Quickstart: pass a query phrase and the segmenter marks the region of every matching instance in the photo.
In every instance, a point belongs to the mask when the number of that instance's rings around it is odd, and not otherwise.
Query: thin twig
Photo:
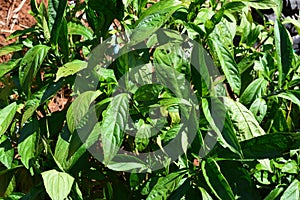
[[[266,38],[255,47],[255,50],[258,50],[260,47],[262,45],[268,40],[271,35],[272,34],[268,34]]]
[[[9,33],[13,33],[15,31],[11,30],[6,30],[2,29],[1,32],[6,33],[4,32]]]
[[[19,8],[17,8],[12,12],[15,14],[19,12],[22,8],[24,5],[26,1],[27,0],[23,0],[18,7]]]
[[[8,26],[12,15],[12,11],[14,8],[15,0],[13,0],[11,4],[12,6],[9,8],[6,19],[6,25]]]
[[[19,24],[19,26],[25,29],[30,28],[28,26],[21,24]]]

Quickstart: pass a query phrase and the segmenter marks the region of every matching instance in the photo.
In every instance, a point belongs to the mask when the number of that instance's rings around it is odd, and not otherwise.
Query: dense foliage
[[[48,5],[31,0],[31,13],[38,22],[33,27],[12,33],[8,39],[17,38],[16,42],[0,49],[0,55],[14,54],[9,62],[0,64],[0,79],[3,85],[0,91],[0,196],[5,199],[180,199],[300,199],[300,181],[300,131],[299,111],[300,107],[300,60],[293,48],[293,41],[286,25],[300,31],[300,21],[289,17],[282,18],[282,0],[219,0],[164,0],[157,2],[149,0],[88,0],[69,3],[65,0],[48,0]],[[67,102],[54,112],[48,107],[58,94],[71,92]],[[171,152],[166,148],[174,139],[176,148],[171,148],[177,159],[169,159]],[[274,14],[273,20],[265,17],[265,9]],[[191,50],[192,60],[184,59],[187,50]],[[158,82],[149,81],[154,73]],[[201,45],[190,47],[191,40]],[[150,155],[144,161],[138,155]],[[117,154],[119,148],[129,153]],[[217,67],[217,71],[211,72],[213,64]],[[139,70],[134,72],[135,66],[142,66]],[[208,138],[213,138],[216,144],[211,142]]]

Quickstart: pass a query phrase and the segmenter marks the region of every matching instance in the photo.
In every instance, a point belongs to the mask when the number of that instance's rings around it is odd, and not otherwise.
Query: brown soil
[[[1,0],[0,3],[0,48],[15,41],[16,40],[11,40],[7,41],[6,38],[12,33],[17,30],[22,30],[30,27],[36,23],[34,17],[29,14],[30,8],[30,0]],[[11,55],[0,56],[0,63],[8,61],[10,59]]]

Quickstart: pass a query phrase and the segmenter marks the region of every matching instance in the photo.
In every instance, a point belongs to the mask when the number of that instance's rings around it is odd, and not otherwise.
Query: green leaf
[[[281,169],[283,173],[298,174],[298,165],[296,161],[292,160],[290,161],[289,161],[283,165],[282,169]]]
[[[296,93],[298,91],[288,91],[281,93],[276,96],[289,100],[298,106],[300,106],[300,101],[294,93]],[[299,97],[300,95],[300,93],[298,92]]]
[[[226,200],[235,199],[233,192],[231,188],[226,179],[221,172],[219,167],[215,160],[212,159],[202,160],[201,166],[205,180],[208,185],[217,198],[222,200]]]
[[[278,81],[279,88],[281,88],[289,71],[291,67],[293,58],[294,56],[292,44],[288,33],[286,29],[281,23],[279,20],[276,20],[274,30],[275,43],[276,53],[277,62],[279,75],[279,83]]]
[[[158,2],[154,4],[149,8],[145,10],[139,18],[138,22],[145,20],[143,19],[147,17],[149,17],[148,16],[159,12],[162,11],[168,10],[172,8],[182,4],[183,3],[177,0],[166,0],[162,2]]]
[[[162,85],[154,84],[149,84],[139,87],[138,89],[135,93],[134,95],[134,99],[138,101],[146,101],[157,100],[159,96],[159,95],[162,91],[163,87]]]
[[[234,92],[234,93],[239,94],[241,87],[241,79],[240,74],[239,74],[237,65],[233,57],[223,44],[215,37],[214,38],[209,40],[213,49],[216,53],[221,65],[221,67],[227,79],[230,86]]]
[[[211,108],[209,108],[209,104],[208,99],[204,98],[203,97],[202,102],[203,114],[211,127],[217,134],[219,143],[225,148],[229,148],[232,152],[236,153],[241,156],[241,152],[239,144],[231,121],[228,115],[225,110],[224,105],[217,99],[215,99],[211,98]]]
[[[234,16],[235,15],[229,14],[231,13],[226,13],[219,23],[216,25],[210,37],[214,38],[218,38],[218,41],[230,52],[234,52],[232,51],[233,41],[236,34],[237,24],[237,22]]]
[[[129,109],[129,95],[126,93],[122,93],[115,96],[110,103],[103,117],[103,121],[101,125],[101,137],[103,148],[104,159],[104,163],[107,165],[117,153],[122,143],[124,134],[123,132],[126,126]]]
[[[63,62],[66,63],[69,61],[70,52],[69,43],[68,30],[67,25],[67,21],[65,17],[64,17],[62,21],[61,29],[61,33],[60,38],[59,47],[63,55]]]
[[[268,81],[263,78],[259,78],[250,83],[243,93],[242,94],[239,100],[242,104],[247,105],[251,103],[256,99],[263,96],[265,93],[267,88],[268,82]]]
[[[159,29],[162,25],[166,23],[175,11],[179,9],[181,6],[181,2],[177,0],[167,0],[163,1],[160,1],[156,3],[144,12],[137,22],[138,23],[130,37],[131,39],[131,43],[134,44],[138,43],[146,39]]]
[[[12,193],[8,195],[8,196],[4,198],[0,198],[0,200],[18,200],[23,198],[24,200],[23,196],[24,198],[25,194],[21,192],[12,192]],[[14,180],[13,178],[12,180]]]
[[[37,74],[42,63],[47,54],[50,47],[43,45],[36,45],[28,51],[22,59],[20,64],[19,73],[20,84],[27,95],[30,93],[31,85],[33,79],[36,75]]]
[[[85,148],[87,148],[87,149],[91,147],[94,143],[98,141],[101,133],[100,129],[101,130],[100,122],[99,122],[97,123],[96,123],[91,132],[88,136],[86,140],[85,139],[84,144]]]
[[[213,200],[213,199],[205,189],[201,187],[199,187],[200,193],[201,191],[202,199],[203,200]]]
[[[66,117],[68,126],[71,133],[73,133],[78,127],[83,119],[87,114],[89,110],[89,108],[91,104],[101,93],[100,91],[88,91],[79,95],[74,101],[68,109]]]
[[[161,65],[163,65],[174,68],[176,70],[179,72],[182,72],[188,65],[187,60],[182,47],[178,44],[174,44],[172,40],[171,43],[167,43],[167,44],[160,46],[155,50],[154,55],[155,62],[156,62]]]
[[[222,132],[222,135],[225,140],[232,150],[234,152],[238,154],[242,157],[242,153],[241,148],[236,135],[235,131],[233,127],[233,125],[230,118],[228,114],[227,113],[225,118],[224,125]]]
[[[38,107],[44,103],[50,98],[54,95],[56,94],[56,92],[60,90],[64,84],[64,81],[60,81],[56,83],[51,83],[45,86],[31,96],[30,100],[28,100],[25,104],[24,110],[25,110],[23,114],[21,124],[23,124],[31,117]]]
[[[277,198],[284,189],[281,187],[279,187],[274,189],[263,199],[266,200],[273,200]]]
[[[243,165],[243,163],[235,160],[223,160],[218,162],[220,168],[222,173],[231,187],[235,195],[235,197],[239,196],[239,199],[260,199],[260,196],[255,184],[255,183],[252,179],[251,175],[248,171]]]
[[[19,51],[23,49],[23,44],[10,44],[12,45],[7,45],[1,48],[0,49],[0,56],[1,56],[14,52]]]
[[[56,74],[56,78],[55,82],[56,82],[63,77],[65,77],[76,74],[78,72],[86,68],[87,68],[88,63],[84,61],[78,60],[74,60],[72,61],[67,63],[61,67],[59,67],[57,72]]]
[[[59,134],[57,142],[55,148],[54,159],[57,164],[61,170],[70,170],[76,164],[78,160],[86,151],[86,149],[84,145],[80,146],[80,147],[73,155],[69,157],[69,151],[68,151],[70,143],[69,141],[70,141],[72,136],[67,126],[64,126],[62,132]]]
[[[238,137],[239,141],[247,140],[253,138],[253,137],[257,137],[265,134],[265,131],[261,128],[259,124],[256,120],[251,111],[248,110],[245,106],[238,102],[236,102],[231,99],[227,97],[223,97],[224,103],[225,106],[228,111],[232,121]]]
[[[185,174],[184,171],[179,171],[168,174],[166,177],[161,177],[153,188],[150,192],[146,199],[147,200],[167,200],[168,198],[172,193],[179,185],[179,183]]]
[[[149,141],[150,136],[151,138],[151,128],[152,126],[148,124],[146,124],[143,122],[145,121],[140,120],[138,124],[137,127],[137,131],[135,137],[135,141],[136,149],[141,152],[142,151],[147,148]],[[141,124],[140,122],[141,121]]]
[[[19,62],[21,61],[21,58],[14,60],[7,61],[9,62],[4,62],[0,64],[0,78],[4,77],[3,76],[19,66]]]
[[[3,135],[11,123],[15,115],[17,109],[17,105],[16,102],[14,102],[4,108],[0,110],[0,138]]]
[[[191,183],[192,183],[190,178],[184,178],[179,182],[179,186],[175,189],[177,190],[174,190],[169,198],[170,199],[180,199],[186,195],[184,194],[187,194],[191,188]]]
[[[290,150],[299,148],[300,144],[300,133],[273,133],[261,136],[248,140],[241,142],[241,146],[243,153],[245,159],[249,158],[250,159],[258,159],[273,158],[283,156],[283,154],[290,151]]]
[[[62,22],[64,15],[65,10],[67,5],[67,0],[49,0],[48,3],[49,22],[49,29],[51,33],[51,43],[55,45],[57,44],[61,29]]]
[[[21,157],[21,160],[25,167],[28,169],[32,166],[35,156],[36,152],[37,138],[39,129],[39,123],[37,119],[33,119],[30,123],[26,124],[21,131],[21,135],[18,142],[18,152]]]
[[[236,2],[232,1],[234,2],[227,2],[223,5],[221,9],[226,10],[235,11],[239,11],[243,9],[246,5],[244,3],[240,2]]]
[[[142,171],[147,169],[147,164],[142,161],[134,156],[126,155],[118,155],[114,157],[112,161],[111,160],[107,166],[110,169],[116,171],[125,171],[140,170]]]
[[[170,66],[165,65],[158,61],[154,63],[155,68],[158,81],[165,87],[166,87],[172,91],[178,99],[179,98],[189,100],[190,96],[188,88],[187,90],[189,84],[185,78],[184,74],[177,71],[173,68]]]
[[[277,6],[275,2],[272,0],[243,0],[243,3],[246,3],[251,7],[258,9],[266,9],[275,8]]]
[[[289,24],[289,23],[293,25],[294,25],[294,26],[297,30],[298,33],[300,33],[300,22],[296,19],[294,19],[290,17],[285,17],[282,22],[282,24]]]
[[[299,199],[300,197],[300,182],[296,179],[295,179],[284,192],[280,199],[281,200],[286,200]]]
[[[67,26],[68,28],[68,33],[71,35],[78,35],[83,36],[86,38],[84,39],[92,40],[93,38],[93,32],[87,27],[81,24],[72,22],[68,22]]]
[[[74,180],[74,178],[68,174],[64,172],[59,172],[53,169],[42,173],[42,176],[44,184],[46,191],[52,200],[61,200],[66,199],[71,190]]]
[[[15,38],[18,37],[22,36],[28,33],[34,32],[35,28],[36,27],[29,27],[31,28],[27,28],[23,30],[17,30],[15,31],[6,38],[6,40],[10,40]]]
[[[8,137],[4,135],[0,138],[0,162],[5,165],[6,168],[10,169],[12,166],[13,159],[14,155],[14,148],[13,150],[12,145]]]
[[[265,116],[267,112],[267,104],[265,100],[261,98],[257,98],[251,105],[249,109],[252,113],[258,122],[261,123]]]
[[[0,196],[6,196],[6,191],[8,190],[12,180],[13,180],[14,175],[17,168],[12,168],[14,169],[8,169],[0,171]]]
[[[191,76],[193,84],[194,84],[195,90],[197,90],[198,97],[201,97],[203,92],[205,93],[205,90],[209,90],[207,89],[211,87],[211,82],[210,78],[209,67],[208,67],[212,61],[210,57],[206,56],[207,54],[206,50],[200,45],[195,45],[194,49],[193,47],[191,58],[192,56]],[[201,77],[201,79],[198,78]]]

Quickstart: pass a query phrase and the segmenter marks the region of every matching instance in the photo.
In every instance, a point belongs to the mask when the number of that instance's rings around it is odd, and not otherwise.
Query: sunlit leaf
[[[50,48],[50,47],[43,45],[36,45],[28,51],[22,59],[20,65],[19,70],[19,74],[20,84],[22,87],[25,93],[28,94],[30,93],[31,85],[33,79],[37,74],[43,61],[47,54]]]
[[[178,184],[184,175],[183,171],[179,171],[177,172],[171,173],[165,177],[160,178],[156,184],[150,192],[146,199],[149,200],[167,200],[170,195],[178,186]]]
[[[229,114],[233,123],[233,125],[237,133],[237,138],[238,136],[239,141],[250,139],[254,137],[260,136],[265,134],[265,131],[261,128],[259,124],[253,115],[251,111],[248,110],[245,106],[238,102],[236,102],[229,98],[225,97],[222,99],[224,100],[224,104],[226,108],[229,112]]]
[[[266,91],[267,87],[268,81],[267,81],[263,78],[259,78],[250,83],[243,93],[242,94],[239,101],[245,105],[247,105],[251,103],[256,99],[263,96]]]
[[[54,200],[59,200],[66,199],[71,190],[74,180],[74,178],[68,174],[64,172],[59,172],[53,169],[53,170],[46,171],[42,173],[42,176],[45,188],[49,196]]]
[[[3,135],[11,123],[15,115],[17,109],[17,105],[16,102],[13,103],[0,110],[0,138]]]
[[[234,93],[239,94],[241,87],[241,79],[240,74],[239,74],[237,65],[233,57],[230,53],[217,38],[214,38],[210,40],[212,46],[217,55],[218,58],[222,69],[230,86],[234,92]]]
[[[22,44],[13,44],[11,45],[7,45],[1,48],[0,49],[0,56],[2,56],[10,53],[15,52],[22,50],[24,45]]]
[[[63,67],[58,68],[58,70],[56,74],[56,80],[54,81],[57,81],[63,77],[65,77],[76,74],[78,72],[86,68],[87,68],[87,62],[79,60],[74,60],[70,62],[62,66]]]
[[[300,182],[296,179],[295,179],[284,192],[280,199],[280,200],[295,199],[299,199],[300,197]]]

